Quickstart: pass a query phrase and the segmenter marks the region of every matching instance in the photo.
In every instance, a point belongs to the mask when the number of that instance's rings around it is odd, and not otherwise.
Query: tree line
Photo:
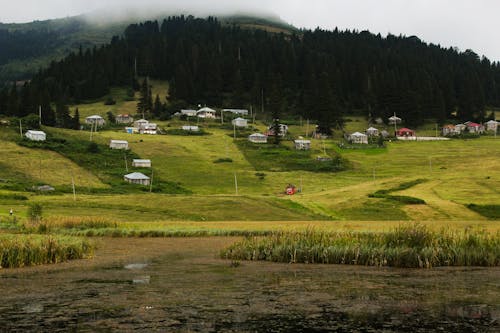
[[[128,26],[122,36],[113,37],[108,45],[78,51],[40,71],[26,85],[7,87],[0,91],[0,114],[14,116],[23,116],[38,112],[38,106],[42,105],[43,124],[63,126],[68,121],[64,105],[102,97],[108,94],[111,86],[127,86],[143,94],[138,110],[152,117],[162,117],[164,113],[184,107],[200,105],[253,109],[271,115],[299,116],[317,121],[322,131],[327,132],[333,127],[342,125],[343,116],[355,113],[385,119],[395,113],[410,125],[418,125],[428,118],[436,119],[441,123],[450,119],[483,121],[487,116],[485,112],[486,106],[500,106],[500,63],[481,58],[470,49],[464,52],[423,42],[417,38],[391,35],[384,37],[367,32],[349,31],[303,30],[286,33],[274,33],[259,29],[245,29],[233,24],[223,24],[215,18],[202,19],[189,16],[168,17],[161,22],[151,21]],[[146,83],[139,84],[139,76],[169,81],[169,101],[152,100]]]

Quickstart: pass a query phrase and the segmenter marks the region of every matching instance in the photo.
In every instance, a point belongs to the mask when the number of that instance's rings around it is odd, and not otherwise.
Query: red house
[[[407,128],[402,128],[397,131],[396,132],[396,136],[408,137],[412,137],[415,136],[415,131],[412,130]]]

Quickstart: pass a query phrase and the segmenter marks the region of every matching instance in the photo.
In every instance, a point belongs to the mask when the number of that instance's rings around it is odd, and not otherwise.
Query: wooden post
[[[19,121],[19,126],[21,139],[23,136],[22,127],[22,123],[20,118]]]
[[[42,112],[41,105],[39,105],[39,124],[40,128],[42,124]]]
[[[236,138],[236,126],[234,120],[233,122],[233,134],[235,140]]]
[[[128,173],[128,164],[125,152],[124,155],[124,157],[126,170]]]

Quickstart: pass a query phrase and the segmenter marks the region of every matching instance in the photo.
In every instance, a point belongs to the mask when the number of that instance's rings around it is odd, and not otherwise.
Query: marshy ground
[[[353,331],[416,332],[498,332],[500,328],[500,268],[455,268],[405,269],[331,265],[286,264],[264,262],[237,262],[219,259],[219,251],[240,238],[222,237],[205,238],[99,238],[94,260],[78,260],[61,264],[0,271],[0,332],[25,331],[136,331],[265,332],[349,332]]]

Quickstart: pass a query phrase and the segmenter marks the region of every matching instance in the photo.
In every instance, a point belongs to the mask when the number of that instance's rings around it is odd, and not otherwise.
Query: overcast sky
[[[212,14],[230,14],[238,11],[267,12],[278,15],[285,21],[298,27],[334,29],[336,27],[343,29],[369,30],[373,33],[415,35],[425,41],[446,46],[457,47],[461,50],[472,49],[480,55],[484,55],[494,61],[500,61],[500,45],[497,34],[500,30],[500,1],[495,0],[323,0],[185,0],[23,0],[0,0],[0,22],[23,22],[76,15],[99,9],[103,7],[113,8],[115,12],[126,13],[125,9],[138,4],[158,12],[158,4],[165,8],[201,16]]]

